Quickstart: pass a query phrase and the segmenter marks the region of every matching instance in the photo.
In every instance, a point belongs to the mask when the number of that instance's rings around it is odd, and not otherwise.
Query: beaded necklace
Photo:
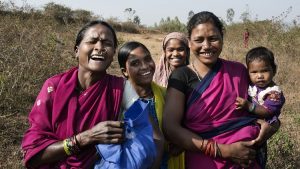
[[[194,70],[196,74],[199,81],[203,80],[202,79],[194,65],[194,63],[192,63],[192,67]]]

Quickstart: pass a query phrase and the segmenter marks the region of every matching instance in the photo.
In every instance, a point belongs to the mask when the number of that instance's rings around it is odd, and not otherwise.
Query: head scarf
[[[188,49],[187,50],[187,57],[186,64],[189,64],[189,55],[188,40],[185,34],[183,33],[177,32],[173,32],[171,33],[170,33],[164,38],[162,46],[163,48],[163,53],[161,57],[160,58],[159,62],[156,67],[156,70],[154,76],[154,81],[160,85],[164,87],[166,87],[168,83],[168,78],[172,71],[166,57],[165,52],[167,42],[171,39],[176,39],[180,41],[184,44],[185,44]]]

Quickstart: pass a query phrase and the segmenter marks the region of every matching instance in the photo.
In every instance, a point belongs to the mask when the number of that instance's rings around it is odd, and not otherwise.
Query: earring
[[[121,71],[123,75],[126,79],[128,79],[128,75],[125,68],[121,68]]]
[[[77,45],[76,47],[75,52],[75,57],[78,61],[79,55],[78,52],[79,54],[79,49]]]

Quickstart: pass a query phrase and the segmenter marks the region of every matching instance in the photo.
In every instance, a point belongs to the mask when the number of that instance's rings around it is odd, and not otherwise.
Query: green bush
[[[173,31],[180,32],[186,32],[186,28],[185,24],[181,23],[178,18],[179,17],[174,17],[176,18],[172,19],[169,17],[165,18],[167,19],[161,19],[160,23],[158,24],[160,25],[156,25],[156,29],[157,29],[163,32],[175,32]]]
[[[139,33],[139,30],[138,25],[135,24],[135,23],[127,21],[128,22],[123,22],[122,25],[122,32],[135,33]]]
[[[106,23],[107,22],[117,31],[122,31],[122,25],[118,19],[119,18],[115,18],[111,17],[111,18],[106,19]]]
[[[8,150],[0,154],[0,168],[22,168],[21,163],[21,153],[19,152],[20,142],[23,132],[27,128],[26,117],[44,81],[52,75],[65,71],[71,67],[77,65],[77,61],[74,57],[73,44],[74,46],[75,36],[82,25],[89,20],[90,13],[83,11],[71,12],[72,15],[61,13],[72,19],[64,21],[63,17],[54,18],[53,15],[44,15],[43,11],[38,11],[33,9],[24,11],[0,2],[0,75],[0,141],[1,139],[0,148]],[[282,112],[285,123],[283,123],[282,128],[269,142],[269,156],[267,168],[299,168],[299,135],[300,117],[299,94],[300,88],[299,84],[300,74],[299,68],[300,58],[298,57],[300,53],[300,27],[296,25],[291,27],[287,27],[281,22],[267,20],[265,21],[250,21],[246,23],[237,23],[226,26],[226,31],[222,56],[231,60],[236,60],[244,63],[244,58],[246,53],[250,48],[261,45],[265,46],[273,50],[275,55],[278,66],[278,72],[275,77],[275,81],[281,86],[286,96],[287,101]],[[185,31],[185,26],[176,19],[167,18],[162,20],[156,28],[163,32],[181,31]],[[142,29],[131,23],[125,23],[119,22],[115,17],[107,20],[117,31],[127,31],[135,33]],[[246,27],[250,32],[250,37],[249,48],[243,48],[243,32]],[[108,71],[110,71],[120,75],[119,66],[115,59]],[[122,38],[119,38],[119,45],[121,45],[126,41]],[[157,33],[156,30],[148,31]],[[62,9],[68,11],[66,7]]]

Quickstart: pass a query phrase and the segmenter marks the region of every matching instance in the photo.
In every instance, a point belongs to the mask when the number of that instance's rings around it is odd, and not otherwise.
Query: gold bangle
[[[63,142],[63,147],[65,152],[69,157],[71,154],[71,153],[67,145],[67,140],[66,138]]]
[[[251,107],[249,109],[250,114],[251,113],[255,110],[256,106],[256,104],[252,103],[251,102]]]

